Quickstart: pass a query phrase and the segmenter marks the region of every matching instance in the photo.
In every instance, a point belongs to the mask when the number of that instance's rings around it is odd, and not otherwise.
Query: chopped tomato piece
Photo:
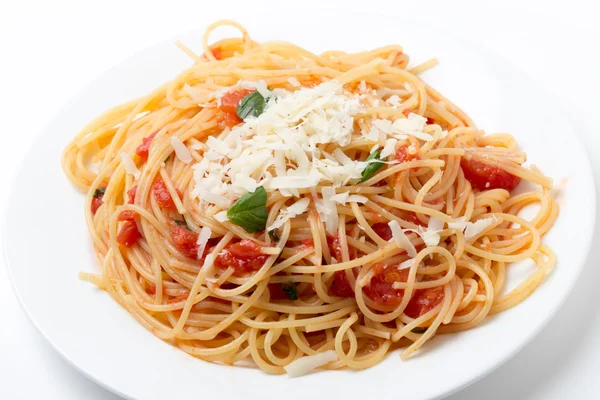
[[[128,198],[128,204],[132,204],[135,203],[136,194],[137,190],[137,185],[128,190],[127,192]]]
[[[142,144],[139,145],[136,150],[136,154],[142,158],[143,160],[147,160],[151,143],[154,138],[158,133],[158,130],[150,135],[142,139]]]
[[[332,257],[336,258],[336,260],[341,261],[342,259],[342,252],[341,245],[337,234],[334,236],[327,236],[327,242],[329,247],[330,253]]]
[[[335,258],[339,262],[341,262],[343,258],[342,255],[342,248],[341,243],[337,234],[334,236],[327,236],[327,241],[331,256]],[[355,248],[349,246],[349,260],[356,258],[356,252]]]
[[[370,283],[363,288],[364,293],[372,300],[379,304],[387,306],[397,306],[401,301],[405,290],[399,289],[394,289],[392,285],[396,282],[406,282],[408,278],[409,269],[397,270],[395,266],[389,266],[380,263],[373,266],[375,270],[375,276],[371,279]]]
[[[127,210],[121,212],[118,217],[118,221],[135,221],[135,217],[137,216],[137,212],[129,210]]]
[[[392,234],[391,229],[388,224],[384,223],[375,223],[371,228],[383,239],[387,241],[388,241],[392,238]]]
[[[498,167],[486,164],[472,159],[468,160],[462,157],[461,163],[461,167],[466,178],[471,184],[475,188],[481,191],[489,189],[505,189],[509,191],[513,190],[520,182],[521,178],[513,175]]]
[[[138,239],[142,237],[139,231],[136,223],[128,220],[129,221],[125,221],[117,235],[117,242],[122,245],[126,247],[130,247],[137,243]]]
[[[240,89],[230,91],[221,97],[221,102],[220,109],[236,109],[240,101],[249,94],[254,92],[256,90]]]
[[[428,124],[435,124],[435,120],[433,118],[427,117],[426,116],[427,121],[425,122]]]
[[[261,253],[261,248],[253,241],[245,239],[234,243],[230,243],[216,258],[214,264],[217,268],[226,269],[231,267],[235,270],[234,274],[240,276],[260,269],[265,263],[269,256]]]
[[[218,117],[227,127],[231,127],[236,125],[242,122],[242,119],[237,116],[237,107],[240,101],[246,96],[255,90],[240,89],[236,89],[229,92],[224,95],[220,100],[220,105],[219,109],[221,113]]]
[[[369,284],[363,288],[364,292],[370,299],[379,304],[387,306],[397,306],[402,300],[404,293],[404,289],[394,289],[392,285],[396,282],[407,282],[408,279],[409,269],[397,270],[395,266],[390,266],[380,263],[373,266],[375,273]],[[442,286],[432,288],[415,290],[404,312],[408,316],[412,318],[416,318],[424,314],[437,306],[444,299],[444,290]]]
[[[428,225],[426,224],[420,220],[416,214],[417,213],[411,212],[407,212],[406,220],[420,226],[424,226]]]
[[[210,50],[213,55],[217,60],[221,60],[222,58],[222,52],[220,47],[216,47]]]
[[[396,151],[396,160],[397,160],[401,163],[408,162],[419,158],[418,154],[412,154],[408,152],[408,147],[407,145],[403,145],[398,147]]]
[[[344,270],[334,272],[332,284],[329,289],[329,294],[335,296],[345,298],[349,298],[354,297],[354,291]]]
[[[172,198],[170,193],[167,188],[166,184],[162,180],[158,180],[153,186],[153,193],[156,201],[159,206],[166,209],[175,210],[176,208],[175,204]],[[178,195],[181,196],[181,192],[177,191]]]
[[[184,227],[180,226],[172,226],[170,234],[172,240],[176,248],[183,254],[187,257],[197,259],[198,247],[197,241],[198,239],[198,233],[191,231]]]
[[[95,214],[99,208],[99,207],[103,205],[103,197],[101,196],[96,197],[92,198],[91,206],[91,210],[92,214]]]
[[[387,185],[387,181],[384,179],[382,180],[381,180],[370,186],[375,187],[381,187]]]
[[[423,289],[419,289],[415,291],[404,312],[408,316],[412,318],[417,318],[434,308],[444,299],[444,289],[442,285],[437,287]]]

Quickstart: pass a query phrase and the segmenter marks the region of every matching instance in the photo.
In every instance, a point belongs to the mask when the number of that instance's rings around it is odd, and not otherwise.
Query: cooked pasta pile
[[[151,93],[107,111],[82,129],[64,151],[63,167],[68,177],[86,196],[86,215],[101,273],[80,275],[104,290],[154,335],[203,360],[233,365],[256,366],[270,373],[300,375],[318,367],[364,369],[379,363],[392,349],[401,348],[404,360],[435,335],[475,328],[485,317],[513,307],[532,293],[555,263],[553,252],[540,241],[557,217],[558,207],[551,194],[552,180],[533,167],[523,167],[526,157],[510,134],[485,134],[455,105],[417,77],[436,61],[409,68],[409,58],[397,44],[359,53],[332,51],[317,55],[287,42],[253,42],[243,27],[231,21],[219,21],[206,31],[202,56],[179,44],[195,60],[192,66]],[[538,267],[524,282],[504,296],[506,272],[512,262],[533,259]],[[239,28],[243,38],[231,38],[209,45],[210,32],[223,24]],[[517,214],[532,203],[540,206],[536,216],[528,221]],[[536,185],[534,190],[514,190],[523,180]]]

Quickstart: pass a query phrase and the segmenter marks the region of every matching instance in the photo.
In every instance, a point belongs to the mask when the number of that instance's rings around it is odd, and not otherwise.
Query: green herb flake
[[[282,284],[282,291],[286,294],[288,299],[291,300],[297,300],[298,298],[298,294],[296,285],[294,283],[290,282],[289,284]]]
[[[412,332],[416,334],[422,334],[429,328],[425,327],[418,327],[413,329],[412,329],[411,333]]]
[[[104,196],[106,190],[105,186],[104,188],[97,188],[94,192],[93,198],[100,198]]]
[[[253,193],[247,193],[242,196],[228,209],[227,214],[229,221],[243,228],[246,232],[251,233],[261,232],[265,230],[268,215],[268,211],[266,206],[267,198],[266,190],[262,187],[258,187]]]
[[[356,183],[361,183],[371,178],[384,164],[383,161],[380,157],[381,150],[377,150],[372,153],[369,156],[365,161],[368,162],[372,160],[377,160],[374,162],[370,162],[367,166],[362,172],[361,179]]]
[[[257,117],[262,114],[266,105],[266,100],[257,90],[247,95],[242,99],[238,105],[236,110],[238,117],[244,120],[248,117],[252,116]]]
[[[178,226],[183,226],[187,227],[187,225],[186,221],[182,220],[174,220],[174,223]]]

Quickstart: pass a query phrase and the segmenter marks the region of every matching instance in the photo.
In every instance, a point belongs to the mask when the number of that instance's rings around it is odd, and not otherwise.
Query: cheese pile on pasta
[[[366,368],[375,365],[396,347],[404,360],[436,334],[462,331],[479,325],[485,317],[513,307],[535,290],[554,263],[553,252],[540,242],[559,214],[550,190],[553,182],[534,167],[524,167],[525,157],[510,134],[483,134],[464,112],[418,78],[418,74],[435,64],[435,60],[409,69],[409,58],[397,44],[359,53],[332,51],[317,55],[287,42],[254,43],[240,24],[220,20],[206,31],[202,56],[179,44],[195,60],[191,67],[151,93],[107,111],[81,130],[63,153],[63,168],[74,185],[86,193],[86,215],[101,273],[80,275],[105,290],[152,334],[203,360],[233,365],[251,365],[276,374],[300,375],[314,369]],[[511,263],[531,258],[539,267],[523,283],[504,295],[506,272]],[[209,45],[210,32],[223,24],[239,28],[243,38],[231,38]],[[540,207],[532,220],[521,219],[517,213],[532,203]]]

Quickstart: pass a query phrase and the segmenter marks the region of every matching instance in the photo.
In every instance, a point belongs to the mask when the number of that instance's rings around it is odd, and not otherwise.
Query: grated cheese
[[[190,163],[193,159],[190,152],[182,141],[176,136],[172,136],[170,140],[171,145],[175,151],[177,158],[182,162],[186,164]]]
[[[338,360],[337,353],[333,350],[330,350],[310,356],[305,356],[298,359],[283,367],[290,377],[298,377],[309,373],[318,368],[327,364]]]
[[[127,174],[129,174],[133,176],[136,180],[140,178],[141,174],[140,170],[137,167],[133,160],[129,154],[122,152],[120,155],[122,162]]]
[[[227,216],[227,212],[226,211],[222,211],[217,213],[212,217],[219,222],[225,222],[229,220]]]
[[[269,226],[265,229],[268,231],[278,228],[282,226],[290,219],[302,214],[307,210],[310,203],[310,198],[302,198],[296,202],[285,209],[280,211],[274,222]]]
[[[388,223],[392,233],[392,239],[396,244],[398,248],[406,250],[408,255],[414,258],[417,254],[416,250],[414,246],[403,231],[397,221],[393,220]]]
[[[199,233],[197,241],[198,246],[197,253],[198,259],[201,259],[204,253],[204,252],[206,245],[212,234],[212,230],[208,227],[204,226],[206,227],[202,227]]]
[[[468,241],[477,236],[482,232],[488,227],[497,221],[496,217],[491,217],[480,219],[474,222],[466,221],[466,217],[459,217],[455,221],[448,223],[448,226],[453,229],[464,232],[465,238]]]

